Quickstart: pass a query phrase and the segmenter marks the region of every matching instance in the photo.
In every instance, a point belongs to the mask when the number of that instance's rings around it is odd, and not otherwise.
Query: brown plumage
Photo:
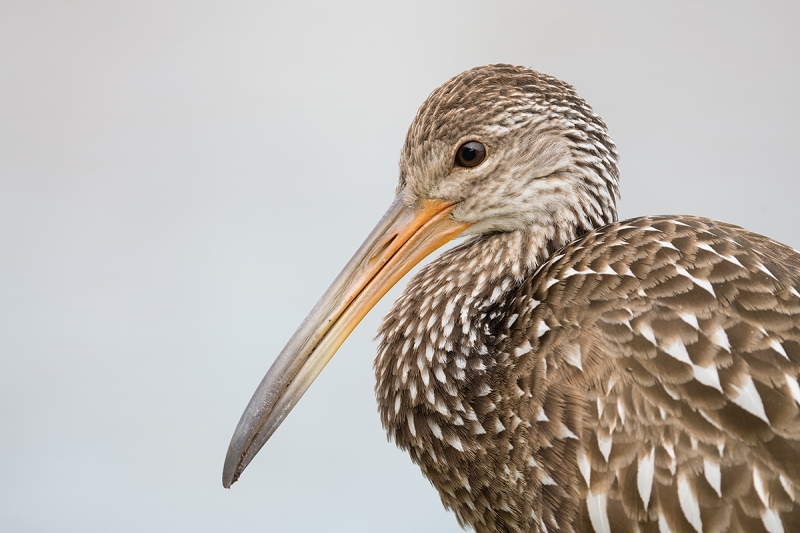
[[[382,423],[393,440],[410,454],[463,525],[479,532],[571,531],[800,532],[800,252],[730,224],[689,216],[643,217],[616,223],[618,177],[615,148],[602,121],[568,84],[521,67],[494,65],[470,70],[449,81],[429,96],[412,123],[401,156],[398,198],[389,213],[439,209],[433,224],[445,224],[447,236],[474,235],[418,272],[380,326],[376,392]],[[253,398],[232,440],[224,476],[226,487],[235,480],[328,360],[314,362],[319,351],[331,355],[348,331],[338,332],[339,324],[360,320],[359,301],[379,299],[377,285],[393,284],[394,258],[408,252],[413,263],[435,246],[421,239],[382,256],[406,236],[383,221],[287,346]],[[454,152],[468,140],[483,143],[487,160],[469,169],[454,163]],[[377,273],[349,293],[353,265],[374,267]]]

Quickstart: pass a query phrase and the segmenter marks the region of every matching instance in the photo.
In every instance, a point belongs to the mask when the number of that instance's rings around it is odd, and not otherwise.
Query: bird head
[[[494,65],[471,69],[451,79],[427,98],[410,126],[400,158],[400,181],[394,203],[282,350],[257,389],[242,416],[231,441],[223,472],[223,485],[229,488],[273,433],[361,319],[402,276],[433,251],[459,235],[520,231],[537,232],[542,239],[565,242],[575,238],[577,232],[614,221],[618,186],[615,148],[602,121],[568,84],[526,68],[507,65]]]
[[[490,65],[469,70],[456,76],[434,91],[422,105],[409,128],[401,154],[398,192],[409,207],[424,199],[448,200],[456,205],[449,216],[471,225],[462,235],[512,231],[543,230],[571,226],[588,229],[616,220],[619,177],[615,145],[608,135],[605,123],[576,92],[573,87],[557,79],[526,68],[507,65]]]

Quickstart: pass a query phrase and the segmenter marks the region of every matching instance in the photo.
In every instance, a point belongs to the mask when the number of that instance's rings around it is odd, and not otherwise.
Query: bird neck
[[[479,235],[469,239],[460,245],[445,253],[420,273],[419,278],[426,277],[430,283],[434,277],[447,278],[456,275],[458,288],[462,291],[464,287],[469,287],[477,296],[483,292],[483,287],[491,288],[490,293],[507,277],[520,282],[535,272],[538,267],[558,250],[586,234],[591,228],[575,226],[562,228],[549,224],[527,228],[526,230]],[[409,289],[418,280],[414,279],[409,284]]]
[[[376,394],[382,423],[390,439],[409,454],[439,491],[446,506],[454,510],[462,523],[475,523],[488,510],[465,507],[462,503],[475,500],[472,490],[484,490],[471,485],[461,474],[468,471],[481,479],[492,479],[491,472],[504,467],[496,459],[508,456],[513,431],[501,432],[500,412],[518,412],[520,397],[505,395],[498,383],[515,363],[504,348],[509,330],[498,325],[511,325],[516,317],[507,315],[514,304],[513,291],[554,252],[576,238],[578,231],[555,236],[544,232],[520,231],[477,236],[446,252],[415,275],[383,321],[378,334],[380,344],[375,362]],[[486,459],[476,465],[475,456]]]
[[[380,345],[375,363],[377,397],[383,424],[390,436],[403,448],[411,447],[429,428],[414,427],[413,417],[427,411],[436,416],[441,424],[461,424],[475,416],[459,400],[459,391],[469,388],[473,390],[489,386],[492,372],[498,364],[497,351],[489,349],[497,342],[491,324],[504,310],[508,294],[554,252],[576,238],[579,231],[567,231],[559,234],[531,230],[479,235],[444,253],[414,276],[379,328]]]

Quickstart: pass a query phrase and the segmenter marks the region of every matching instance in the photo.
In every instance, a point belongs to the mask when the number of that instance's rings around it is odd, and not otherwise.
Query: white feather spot
[[[445,324],[443,318],[443,325],[442,323],[443,329],[443,337],[445,338],[449,338],[453,330],[454,326],[454,324],[452,320],[451,316]]]
[[[430,381],[430,376],[428,371],[427,368],[422,368],[420,374],[422,380],[426,388],[427,386],[428,388]]]
[[[678,274],[684,276],[688,278],[696,285],[704,289],[710,293],[716,298],[716,295],[712,285],[708,280],[697,278],[692,275],[684,268],[682,266],[676,265],[675,267]]]
[[[694,327],[696,330],[700,330],[697,317],[694,314],[685,312],[678,312],[679,317],[685,322]]]
[[[700,511],[699,504],[694,495],[689,480],[683,475],[678,478],[678,497],[681,508],[687,520],[698,533],[702,533],[703,529]]]
[[[722,427],[720,426],[718,422],[713,419],[706,411],[702,409],[698,409],[698,411],[697,411],[702,417],[716,428],[722,431],[727,431]]]
[[[777,280],[777,278],[766,266],[762,264],[757,262],[756,265],[758,269],[765,273],[769,276],[776,280]]]
[[[762,476],[760,470],[754,467],[753,470],[753,481],[754,487],[761,501],[767,509],[769,507],[769,500],[768,489],[766,481]]]
[[[555,436],[560,439],[574,439],[578,440],[578,438],[565,424],[561,423],[558,429],[558,433]]]
[[[648,453],[641,458],[638,463],[637,476],[637,486],[639,494],[642,500],[644,509],[648,508],[650,498],[653,484],[654,472],[654,450],[651,448]]]
[[[782,533],[784,532],[781,520],[779,516],[770,506],[767,482],[762,476],[758,468],[754,468],[753,473],[753,477],[754,487],[765,508],[761,516],[763,524],[769,533]]]
[[[579,469],[586,483],[587,487],[591,487],[590,483],[591,473],[591,466],[588,458],[583,447],[579,447],[577,453],[577,460]]]
[[[655,339],[654,333],[649,323],[642,321],[637,324],[637,329],[640,335],[641,335],[654,345],[658,345]]]
[[[581,350],[578,344],[569,343],[562,346],[562,354],[566,362],[571,365],[583,371],[582,365],[581,354]]]
[[[671,474],[675,476],[676,468],[676,459],[673,444],[668,442],[663,442],[662,447],[670,457],[670,462],[669,469]]]
[[[440,440],[444,439],[440,426],[435,421],[428,417],[427,423],[432,432],[434,436]]]
[[[443,367],[440,366],[436,366],[434,370],[434,374],[438,381],[442,383],[446,383],[446,376],[444,372]]]
[[[792,500],[796,502],[797,501],[795,495],[793,487],[789,481],[783,474],[779,475],[779,480],[783,488]]]
[[[716,367],[712,366],[706,367],[699,366],[692,362],[684,344],[679,340],[675,340],[673,343],[665,347],[664,351],[676,359],[691,366],[696,380],[703,384],[723,392]]]
[[[690,365],[694,365],[689,356],[684,343],[677,339],[670,344],[664,347],[664,351],[679,361]]]
[[[430,331],[433,325],[437,318],[437,314],[436,313],[432,313],[428,320],[426,325],[424,329],[427,331]],[[427,307],[422,307],[425,308]]]
[[[489,298],[490,302],[496,302],[503,292],[501,286],[496,286],[493,291]]]
[[[619,417],[620,421],[624,426],[625,422],[625,419],[626,413],[624,405],[622,398],[618,398],[617,403],[617,410]]]
[[[610,265],[606,264],[603,269],[597,272],[597,274],[618,275],[616,271],[611,268]]]
[[[699,382],[713,388],[721,392],[723,392],[720,382],[718,371],[714,366],[703,367],[698,365],[692,364],[695,378]]]
[[[499,419],[500,418],[496,419],[495,428],[495,432],[498,433],[503,432],[505,429],[505,427]]]
[[[554,486],[558,485],[556,483],[551,476],[547,474],[543,474],[542,477],[541,481],[542,485],[552,485]]]
[[[628,265],[623,265],[624,269],[619,275],[631,277],[636,277],[635,275],[630,269]]]
[[[598,448],[603,456],[606,462],[608,462],[613,443],[612,439],[609,437],[602,437],[598,435]]]
[[[459,451],[463,452],[464,450],[463,445],[459,437],[455,435],[448,439],[448,444],[449,444],[454,448]]]
[[[395,398],[395,405],[394,407],[395,415],[399,414],[399,412],[401,405],[401,397],[399,393]]]
[[[798,385],[798,381],[793,377],[788,374],[785,374],[785,378],[786,382],[790,389],[792,397],[799,405],[800,403],[800,385]]]
[[[766,530],[770,533],[784,533],[784,529],[779,514],[772,509],[766,509],[762,515],[762,521]]]
[[[718,256],[722,257],[715,249],[706,243],[700,243],[696,245],[699,248],[710,252]]]
[[[611,530],[607,513],[607,508],[606,495],[603,493],[599,494],[590,494],[587,500],[587,507],[591,523],[593,528],[596,533],[611,533]]]
[[[785,350],[780,342],[774,339],[770,339],[769,341],[769,345],[778,353],[788,360],[789,360],[789,358]]]
[[[475,285],[471,297],[477,297],[481,293],[486,280],[486,276],[485,272],[481,272],[475,282]]]
[[[447,417],[451,416],[450,415],[450,412],[448,408],[445,403],[440,399],[442,398],[437,397],[435,403],[435,407],[437,411],[438,412]]]
[[[425,351],[426,357],[429,362],[433,362],[434,353],[434,349],[432,345],[427,343]]]
[[[658,523],[659,525],[659,532],[662,533],[672,533],[671,529],[670,529],[665,517],[663,514],[660,514]]]
[[[715,326],[708,338],[711,342],[718,346],[722,348],[726,351],[730,353],[731,347],[728,336],[723,328],[719,326]]]
[[[524,354],[529,352],[532,348],[532,347],[530,343],[526,338],[525,342],[514,350],[514,355],[518,357]]]
[[[406,416],[409,429],[412,435],[412,436],[416,437],[417,435],[415,427],[415,423],[414,416],[413,414],[409,412]]]
[[[722,258],[744,269],[744,264],[743,266],[741,262],[739,262],[737,258],[733,256],[729,256],[723,255],[720,254]]]
[[[684,401],[684,400],[678,392],[672,389],[674,388],[668,384],[664,383],[662,384],[666,393],[673,399],[677,401]]]
[[[744,386],[740,388],[732,385],[737,394],[735,398],[730,398],[733,402],[752,414],[760,418],[769,424],[769,420],[766,415],[763,403],[750,375],[747,374]]]
[[[719,463],[706,458],[704,461],[704,474],[706,479],[709,484],[721,499],[721,472]]]
[[[456,298],[448,300],[446,305],[442,316],[443,320],[445,319],[449,319],[452,315],[455,309],[456,302]]]
[[[551,329],[549,327],[543,320],[539,322],[537,329],[537,337],[541,337],[545,333]]]
[[[437,400],[436,397],[435,392],[433,388],[429,388],[425,390],[425,396],[427,400],[430,405],[435,406]]]

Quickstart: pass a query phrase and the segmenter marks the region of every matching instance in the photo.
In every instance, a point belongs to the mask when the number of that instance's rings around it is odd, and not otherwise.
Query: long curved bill
[[[230,487],[279,426],[355,327],[367,313],[396,282],[423,258],[464,231],[470,225],[457,222],[449,216],[455,204],[445,201],[427,200],[414,207],[405,206],[400,193],[377,225],[294,334],[262,380],[241,417],[230,443],[223,471],[223,486]]]

